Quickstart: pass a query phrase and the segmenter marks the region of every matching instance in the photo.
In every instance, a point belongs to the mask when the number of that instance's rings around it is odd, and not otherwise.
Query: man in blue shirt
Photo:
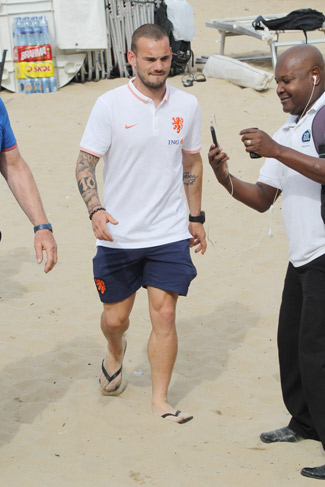
[[[17,145],[16,140],[11,127],[7,111],[4,104],[0,98],[0,125],[1,123],[0,130],[0,141],[1,151],[8,151],[14,149]]]
[[[57,246],[52,231],[52,227],[46,216],[36,184],[30,169],[20,154],[14,134],[11,127],[7,111],[2,100],[0,98],[0,171],[17,201],[33,225],[35,235],[34,244],[37,260],[39,264],[43,261],[43,252],[46,252],[46,261],[44,269],[46,273],[52,269],[57,261]]]

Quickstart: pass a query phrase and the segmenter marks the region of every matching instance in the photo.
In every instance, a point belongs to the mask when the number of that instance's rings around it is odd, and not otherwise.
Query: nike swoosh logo
[[[125,123],[125,129],[128,129],[133,127],[137,125],[136,124],[130,125],[126,125]]]

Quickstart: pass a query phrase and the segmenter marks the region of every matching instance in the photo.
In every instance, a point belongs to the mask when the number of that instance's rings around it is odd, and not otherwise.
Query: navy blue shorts
[[[95,282],[101,301],[105,303],[112,303],[124,300],[136,292],[141,286],[145,287],[150,286],[167,291],[174,292],[184,296],[187,294],[190,283],[196,276],[196,269],[192,262],[189,249],[189,239],[163,245],[141,249],[118,249],[99,246],[96,255],[93,259],[93,269]]]

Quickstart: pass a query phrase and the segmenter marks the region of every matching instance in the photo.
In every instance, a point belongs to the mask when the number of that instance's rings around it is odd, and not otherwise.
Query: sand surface
[[[74,173],[80,139],[91,108],[99,95],[128,81],[117,79],[82,84],[71,83],[55,94],[28,96],[2,91],[1,95],[7,107],[21,152],[32,168],[59,247],[59,263],[49,275],[45,275],[34,259],[32,226],[23,215],[3,180],[1,184],[1,230],[3,234],[0,257],[0,348],[0,487],[128,487],[142,485],[153,487],[294,487],[311,485],[312,481],[300,476],[301,467],[324,464],[325,458],[319,442],[307,441],[294,445],[265,445],[259,439],[260,432],[286,425],[289,418],[281,399],[276,344],[277,317],[287,259],[287,241],[281,222],[281,199],[276,203],[273,215],[256,213],[234,201],[216,181],[207,161],[207,154],[210,143],[209,123],[212,112],[216,115],[218,139],[229,154],[232,173],[246,180],[256,181],[262,160],[251,160],[243,150],[238,133],[242,128],[257,126],[272,134],[286,119],[276,95],[274,80],[269,90],[261,93],[214,78],[185,89],[199,97],[202,113],[202,155],[205,168],[203,206],[207,215],[208,250],[205,256],[192,255],[199,274],[191,285],[188,297],[179,299],[178,314],[179,352],[170,389],[170,402],[194,415],[194,421],[182,426],[169,423],[152,415],[150,406],[151,384],[146,348],[150,327],[146,291],[139,291],[127,335],[128,349],[125,359],[129,385],[119,398],[103,398],[98,391],[98,377],[105,346],[99,326],[100,305],[92,279],[92,260],[95,250],[95,243],[85,207],[76,186]],[[219,32],[205,27],[205,21],[210,19],[286,12],[307,6],[302,0],[272,1],[262,0],[222,2],[210,0],[190,0],[195,12],[196,37],[192,44],[196,57],[218,53]],[[226,55],[268,54],[267,43],[249,38],[235,37],[226,41]],[[272,72],[270,59],[252,64]],[[182,88],[181,76],[168,80],[173,85]],[[324,2],[317,0],[310,7],[322,10]],[[275,237],[269,238],[270,224]]]

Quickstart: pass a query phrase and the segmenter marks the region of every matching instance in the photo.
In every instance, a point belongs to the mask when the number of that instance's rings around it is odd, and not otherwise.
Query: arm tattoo
[[[76,175],[78,186],[79,191],[81,195],[87,206],[89,213],[95,208],[101,205],[98,195],[97,185],[95,173],[96,166],[99,160],[99,157],[82,151],[80,151],[79,157],[77,163],[76,171]]]
[[[78,181],[78,187],[81,194],[83,196],[86,191],[91,190],[97,189],[96,181],[95,178],[94,178],[90,176],[86,176]]]
[[[191,174],[188,172],[184,172],[183,175],[183,183],[186,187],[187,186],[193,185],[198,177],[199,176],[193,175],[195,174]]]

